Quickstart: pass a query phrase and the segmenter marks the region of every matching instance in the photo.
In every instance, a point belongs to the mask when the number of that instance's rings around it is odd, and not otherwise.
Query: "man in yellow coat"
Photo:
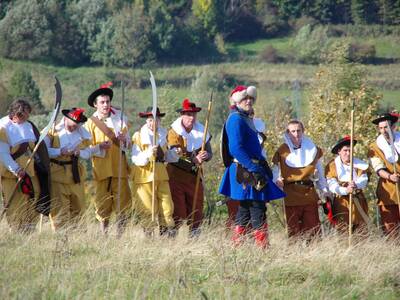
[[[0,119],[0,167],[2,194],[4,205],[10,198],[18,179],[21,179],[21,183],[17,189],[13,198],[6,210],[6,219],[12,230],[28,233],[33,231],[37,223],[39,215],[35,208],[37,199],[39,192],[39,185],[37,176],[35,174],[34,165],[32,162],[25,171],[24,169],[37,140],[33,126],[28,120],[31,110],[31,105],[26,101],[21,99],[13,102],[10,107],[8,115]]]
[[[155,193],[154,214],[160,225],[160,235],[169,234],[174,225],[173,215],[174,207],[169,186],[168,179],[169,179],[165,163],[167,161],[177,161],[178,157],[175,151],[171,150],[167,150],[167,131],[160,126],[160,118],[166,114],[161,112],[157,107],[157,116],[156,145],[153,145],[153,131],[155,124],[152,113],[152,107],[148,107],[146,111],[139,113],[139,116],[146,119],[146,122],[139,131],[135,132],[132,138],[132,151],[131,156],[133,164],[132,169],[132,177],[138,201],[138,212],[141,218],[141,223],[147,233],[151,233],[156,224],[152,222],[152,198],[153,194],[152,187],[154,179],[155,181]],[[155,173],[152,172],[155,162]]]
[[[91,146],[91,135],[82,125],[87,121],[87,117],[83,114],[84,110],[80,108],[67,109],[61,111],[64,116],[58,124],[54,128],[50,130],[45,140],[51,160],[51,174],[52,202],[50,214],[50,218],[53,230],[65,229],[69,226],[77,226],[84,211],[86,206],[85,202],[84,183],[86,175],[85,167],[81,164],[80,159],[88,159],[94,155],[104,155],[102,148],[106,141],[95,146]]]
[[[274,155],[272,160],[274,165],[273,169],[274,179],[277,185],[283,189],[287,196],[284,199],[284,204],[289,237],[299,236],[305,234],[311,237],[319,233],[320,224],[318,210],[318,206],[319,198],[313,183],[313,180],[317,179],[317,186],[326,197],[329,194],[321,160],[323,154],[321,149],[315,145],[313,141],[304,134],[304,126],[299,120],[293,120],[288,123],[287,129],[284,135],[284,142],[278,149]]]
[[[353,193],[352,217],[353,231],[364,232],[366,228],[368,213],[368,205],[362,190],[368,185],[368,173],[369,164],[357,158],[353,158],[353,179],[350,183],[350,136],[346,136],[340,139],[332,149],[332,153],[337,155],[335,159],[331,160],[325,168],[325,174],[330,192],[335,195],[333,202],[333,217],[337,224],[337,229],[343,233],[347,233],[349,224],[349,194]],[[358,142],[354,139],[354,145]]]
[[[97,218],[101,223],[102,232],[106,233],[108,228],[111,215],[114,211],[117,217],[118,234],[122,234],[127,222],[132,206],[131,193],[128,181],[129,169],[125,153],[130,148],[130,139],[128,133],[128,125],[126,116],[123,117],[121,124],[121,112],[110,105],[113,97],[113,91],[107,83],[93,92],[88,98],[88,102],[89,106],[96,107],[96,112],[89,119],[85,125],[92,137],[92,146],[107,142],[103,147],[105,151],[104,157],[92,156],[92,163],[93,174],[95,183],[96,193],[94,200]],[[121,169],[119,169],[120,145],[122,146],[122,162]],[[121,175],[121,186],[119,191],[118,188],[119,175]]]
[[[400,233],[399,192],[397,191],[400,180],[400,162],[399,158],[400,148],[400,133],[394,130],[399,117],[388,113],[381,115],[373,121],[379,131],[379,135],[374,143],[371,144],[368,154],[372,166],[378,177],[378,183],[376,193],[378,200],[378,205],[384,232],[386,235],[390,235],[394,237],[399,237]],[[391,145],[389,130],[392,130],[393,140],[393,145]]]

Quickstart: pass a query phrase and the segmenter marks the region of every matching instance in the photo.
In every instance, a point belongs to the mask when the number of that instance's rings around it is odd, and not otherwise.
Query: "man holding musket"
[[[53,230],[64,229],[68,226],[76,226],[83,214],[86,206],[85,202],[84,183],[86,175],[85,167],[81,164],[80,159],[88,159],[94,155],[105,155],[103,147],[107,147],[106,141],[95,146],[91,146],[91,134],[82,126],[87,120],[83,108],[62,109],[63,118],[54,128],[50,130],[45,140],[49,152],[52,183],[52,202],[50,214],[50,218]]]
[[[18,99],[10,105],[8,116],[3,117],[0,121],[0,166],[1,182],[4,205],[9,204],[5,212],[7,221],[12,229],[21,232],[28,233],[33,231],[38,221],[39,213],[35,210],[40,189],[38,178],[33,163],[24,169],[39,137],[39,133],[35,126],[28,120],[32,109],[30,104],[26,101],[22,99]],[[16,190],[14,191],[18,179],[20,179],[20,183]],[[15,191],[12,201],[10,201],[10,197]]]
[[[400,133],[394,130],[399,117],[386,113],[379,116],[372,121],[377,127],[379,134],[375,142],[371,144],[368,154],[373,168],[379,178],[376,193],[378,200],[378,205],[384,233],[396,237],[400,236],[399,194],[398,186],[400,179],[399,171],[400,169],[399,155],[400,151]]]
[[[272,173],[263,155],[256,128],[250,115],[253,110],[253,105],[256,98],[256,88],[252,86],[238,86],[230,93],[230,99],[233,103],[230,114],[224,126],[222,140],[222,148],[223,160],[226,167],[220,186],[219,192],[233,200],[239,201],[239,207],[236,217],[234,230],[232,239],[235,245],[241,244],[251,223],[253,237],[257,245],[262,248],[266,248],[268,244],[268,226],[266,218],[266,202],[276,199],[281,198],[285,195],[272,181]]]
[[[312,140],[304,135],[304,127],[301,121],[293,120],[288,123],[287,129],[283,136],[284,142],[278,149],[273,157],[273,165],[274,179],[277,185],[282,188],[287,195],[284,200],[284,205],[289,237],[294,237],[306,234],[310,238],[319,233],[320,224],[318,210],[319,197],[314,186],[313,178],[316,178],[316,185],[322,192],[324,197],[328,196],[328,189],[321,160],[323,154],[321,149],[314,144]]]
[[[339,231],[343,233],[347,233],[349,224],[349,194],[353,193],[353,204],[351,209],[352,213],[352,222],[353,226],[352,231],[356,231],[361,232],[366,229],[368,213],[368,205],[362,190],[368,185],[368,173],[369,164],[357,158],[353,158],[353,181],[350,183],[350,148],[351,136],[345,136],[336,143],[331,152],[337,156],[329,162],[325,169],[325,173],[330,193],[334,194],[333,205],[333,217]],[[354,145],[358,142],[354,139],[353,143]]]
[[[113,98],[113,91],[109,86],[113,83],[108,83],[93,92],[88,98],[88,105],[96,108],[96,112],[89,119],[85,125],[92,137],[92,145],[95,146],[101,144],[105,152],[104,156],[93,156],[92,160],[93,174],[95,183],[96,193],[94,201],[97,219],[101,222],[101,229],[106,234],[109,224],[109,220],[113,211],[117,216],[118,234],[122,233],[125,227],[131,208],[131,193],[128,181],[129,167],[127,162],[125,153],[130,148],[130,140],[128,130],[128,125],[126,117],[121,118],[121,111],[111,106],[111,102]],[[122,164],[120,166],[120,146],[123,154]],[[118,190],[119,175],[120,177],[120,190]]]
[[[193,207],[195,197],[194,193],[196,184],[196,179],[200,164],[209,161],[212,157],[212,152],[210,142],[211,137],[207,132],[205,150],[201,151],[204,133],[204,126],[196,120],[197,113],[202,109],[188,99],[184,99],[181,108],[176,111],[181,114],[177,120],[175,120],[168,131],[167,140],[169,148],[175,150],[179,157],[178,161],[174,163],[168,163],[167,167],[170,187],[174,204],[174,208],[175,230],[179,229],[184,219],[193,219],[193,223],[190,226],[190,236],[194,237],[200,234],[199,226],[201,225],[203,218],[203,212],[204,192],[202,183],[198,186],[196,206]]]

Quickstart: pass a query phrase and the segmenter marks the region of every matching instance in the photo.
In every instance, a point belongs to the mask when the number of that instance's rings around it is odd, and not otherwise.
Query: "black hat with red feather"
[[[89,95],[88,100],[88,105],[92,107],[94,107],[94,103],[97,97],[101,95],[106,95],[110,97],[110,101],[112,100],[113,96],[113,90],[109,87],[111,87],[113,83],[112,82],[108,82],[108,83],[103,84],[97,89]]]

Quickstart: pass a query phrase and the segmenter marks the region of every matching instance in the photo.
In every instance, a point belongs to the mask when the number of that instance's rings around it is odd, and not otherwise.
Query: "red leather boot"
[[[263,226],[255,230],[254,230],[253,234],[255,241],[256,245],[263,249],[265,249],[269,246],[268,235],[268,224],[265,223]]]
[[[235,247],[239,246],[243,243],[244,237],[244,236],[246,233],[246,228],[245,226],[237,225],[234,228],[232,237],[232,241]]]

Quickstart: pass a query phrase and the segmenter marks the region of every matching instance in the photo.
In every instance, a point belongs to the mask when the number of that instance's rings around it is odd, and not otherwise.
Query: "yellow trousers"
[[[174,213],[174,205],[172,199],[168,181],[156,181],[156,197],[154,205],[155,215],[159,219],[159,223],[161,226],[172,227],[174,226],[173,211]],[[158,224],[151,221],[152,213],[152,181],[147,183],[143,183],[135,184],[137,199],[139,200],[137,203],[137,211],[139,215],[141,224],[145,228],[155,227]]]
[[[39,213],[35,210],[36,200],[38,196],[40,191],[39,184],[37,179],[35,176],[31,177],[34,189],[36,199],[29,199],[28,195],[22,193],[18,186],[16,192],[11,202],[9,207],[6,211],[6,218],[8,223],[12,230],[18,231],[25,232],[33,231],[39,219]],[[11,195],[16,184],[17,180],[16,178],[10,178],[2,177],[1,181],[3,197],[3,201],[8,201]]]
[[[102,222],[110,219],[112,212],[115,212],[117,216],[120,215],[126,217],[131,213],[132,201],[131,197],[131,193],[128,181],[128,178],[121,178],[121,186],[120,201],[119,205],[120,207],[118,212],[118,205],[117,201],[118,193],[118,178],[111,177],[101,181],[95,181],[96,194],[94,200],[95,207],[96,211],[96,218]]]
[[[52,227],[54,231],[71,226],[77,226],[85,210],[85,198],[84,187],[83,182],[76,184],[69,184],[53,182],[51,184],[52,198],[50,216]]]

